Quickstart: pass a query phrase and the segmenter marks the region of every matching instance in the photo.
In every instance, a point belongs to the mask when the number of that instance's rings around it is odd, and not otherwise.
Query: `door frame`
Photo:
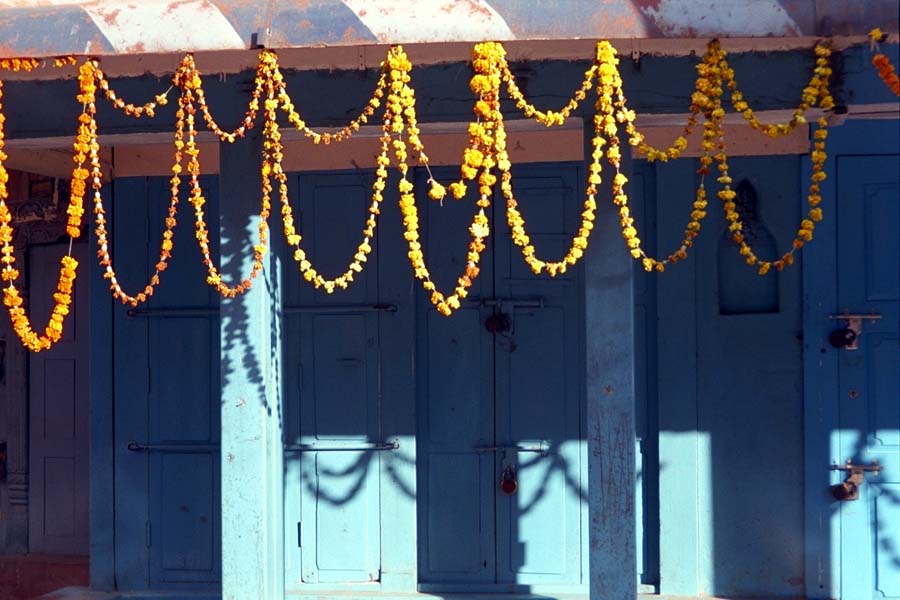
[[[900,147],[895,128],[885,127],[882,120],[851,120],[829,132],[829,153],[824,170],[830,176],[821,183],[822,206],[825,217],[816,227],[816,239],[804,248],[802,256],[803,274],[803,300],[804,444],[804,484],[806,564],[806,594],[808,598],[840,598],[842,577],[840,555],[841,539],[840,520],[836,519],[829,486],[841,482],[841,473],[828,470],[829,465],[843,461],[838,442],[830,434],[839,428],[838,370],[840,353],[830,350],[827,338],[834,324],[826,318],[838,308],[838,274],[833,267],[837,262],[837,156],[900,154]],[[801,189],[805,189],[811,173],[811,159],[804,157],[801,167]],[[805,197],[798,199],[805,204]]]

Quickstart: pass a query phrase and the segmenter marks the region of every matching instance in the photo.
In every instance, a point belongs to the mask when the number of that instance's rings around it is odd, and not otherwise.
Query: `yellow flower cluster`
[[[895,95],[900,96],[900,80],[893,65],[885,54],[876,51],[872,59],[872,63],[875,67],[879,77],[885,84]],[[885,36],[879,28],[875,28],[870,31],[868,35],[871,41],[873,48],[877,49],[878,43],[882,41]]]

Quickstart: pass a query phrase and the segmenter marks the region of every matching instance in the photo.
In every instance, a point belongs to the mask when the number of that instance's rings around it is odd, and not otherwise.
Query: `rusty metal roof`
[[[613,0],[269,0],[265,2],[248,0],[0,0],[0,56],[104,55],[245,49],[263,45],[274,48],[339,46],[370,44],[500,40],[737,37],[797,37],[827,35],[859,35],[876,26],[896,31],[899,12],[895,0]]]

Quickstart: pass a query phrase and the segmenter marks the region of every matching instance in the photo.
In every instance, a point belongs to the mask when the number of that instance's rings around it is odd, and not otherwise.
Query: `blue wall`
[[[663,593],[786,596],[802,593],[804,580],[803,549],[803,454],[800,268],[791,269],[763,280],[744,264],[735,247],[726,237],[721,211],[712,204],[692,258],[661,275],[638,275],[638,339],[636,349],[644,393],[638,414],[645,431],[643,485],[645,509],[644,583],[658,584]],[[756,246],[763,248],[767,236],[781,248],[790,243],[798,220],[800,159],[794,156],[731,159],[734,182],[748,180],[756,190],[759,214]],[[656,230],[652,245],[666,253],[677,247],[696,183],[693,159],[661,166],[641,164],[636,182],[643,182],[645,213]],[[726,293],[725,286],[747,288],[737,299]],[[658,521],[653,510],[658,501]]]

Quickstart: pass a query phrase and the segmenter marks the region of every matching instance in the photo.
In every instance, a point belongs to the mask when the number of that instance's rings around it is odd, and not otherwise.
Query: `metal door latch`
[[[866,472],[870,472],[874,474],[878,474],[882,468],[876,460],[870,465],[855,465],[849,459],[845,465],[832,464],[829,470],[836,471],[845,471],[848,475],[844,482],[831,486],[831,493],[834,498],[839,501],[853,501],[859,499],[859,488],[864,481],[864,476]]]
[[[871,324],[883,317],[879,314],[874,313],[868,314],[853,314],[845,313],[843,314],[833,314],[828,316],[828,320],[839,320],[844,322],[847,326],[832,331],[829,337],[829,341],[834,348],[843,348],[847,350],[858,350],[858,339],[862,331],[862,324],[863,320],[868,320]]]

